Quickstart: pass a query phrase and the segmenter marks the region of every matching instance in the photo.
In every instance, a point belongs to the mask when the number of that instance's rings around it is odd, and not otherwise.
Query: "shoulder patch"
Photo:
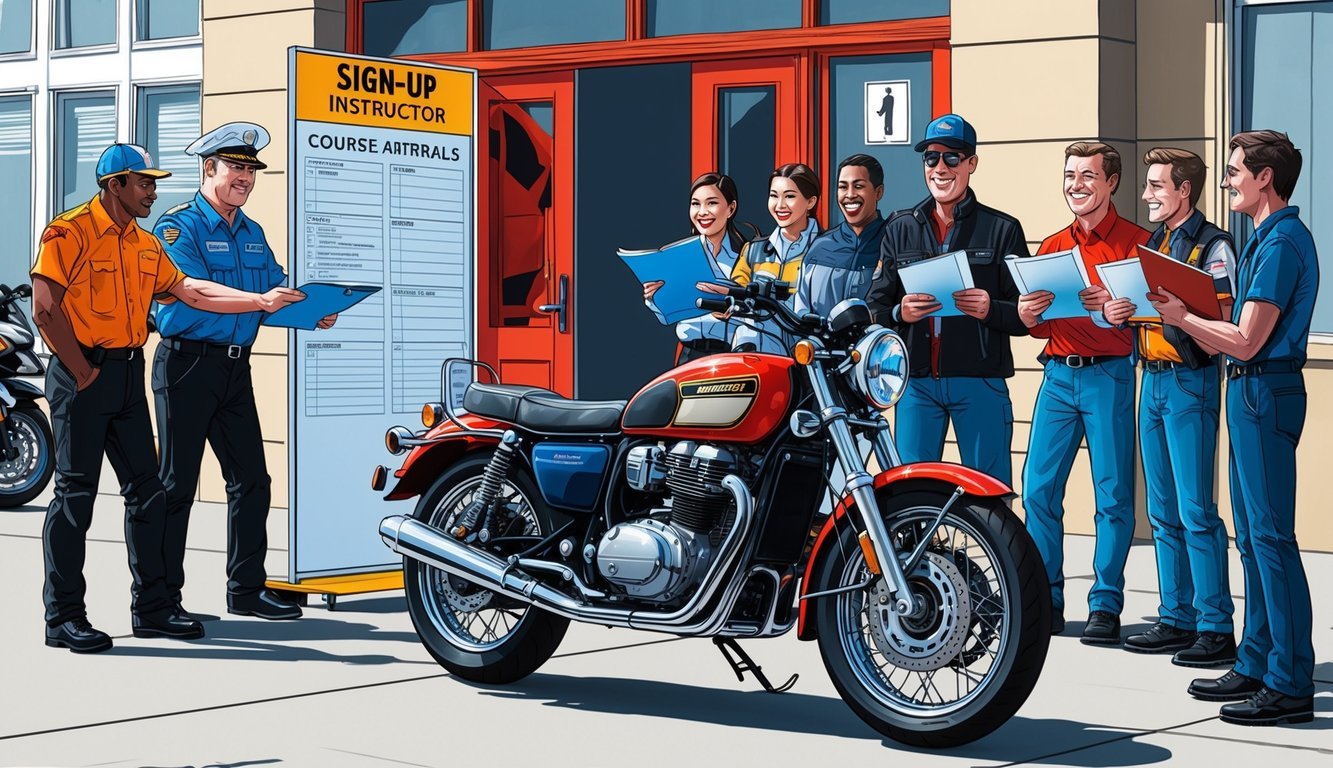
[[[168,245],[174,244],[181,234],[181,230],[173,227],[166,227],[161,230],[161,239]]]

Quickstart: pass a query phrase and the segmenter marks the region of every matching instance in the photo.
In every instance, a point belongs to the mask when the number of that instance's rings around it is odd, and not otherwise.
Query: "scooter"
[[[0,283],[0,426],[0,510],[22,506],[37,497],[50,482],[54,469],[54,444],[50,423],[37,401],[45,396],[41,388],[17,376],[45,376],[46,368],[35,351],[35,334],[18,301],[32,297],[32,288],[28,283],[12,288]]]

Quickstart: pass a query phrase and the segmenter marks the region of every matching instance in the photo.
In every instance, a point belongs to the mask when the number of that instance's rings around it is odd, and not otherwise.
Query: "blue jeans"
[[[1227,411],[1230,442],[1230,485],[1238,548],[1244,572],[1245,590],[1244,631],[1235,670],[1249,677],[1262,680],[1268,688],[1290,696],[1310,696],[1314,693],[1311,596],[1294,531],[1296,476],[1296,449],[1304,424],[1307,398],[1300,372],[1244,376],[1228,382]]]
[[[1065,486],[1080,444],[1086,434],[1095,492],[1095,521],[1094,583],[1088,597],[1089,611],[1104,611],[1119,615],[1123,607],[1124,570],[1134,531],[1134,369],[1129,357],[1075,369],[1053,360],[1047,362],[1033,417],[1029,449],[1023,475],[1023,496],[1027,528],[1042,556],[1051,588],[1054,609],[1064,610],[1063,525]]]
[[[1006,381],[1002,378],[947,377],[939,379],[912,378],[895,411],[895,438],[903,462],[939,461],[942,456],[949,421],[952,417],[962,464],[980,470],[1012,487],[1012,464],[1011,447],[1013,428],[1013,413]]]
[[[1232,633],[1234,605],[1229,592],[1226,533],[1213,496],[1214,471],[1220,407],[1220,375],[1215,365],[1196,370],[1180,366],[1168,370],[1143,372],[1139,408],[1139,435],[1146,486],[1147,511],[1153,530],[1160,594],[1159,619],[1179,630]]]

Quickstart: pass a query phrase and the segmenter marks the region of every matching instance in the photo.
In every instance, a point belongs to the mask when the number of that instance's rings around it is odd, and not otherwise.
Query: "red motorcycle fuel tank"
[[[761,442],[785,421],[792,396],[794,360],[785,356],[757,353],[723,353],[695,360],[662,374],[638,392],[626,407],[622,419],[624,434],[667,438],[719,441],[749,444]]]

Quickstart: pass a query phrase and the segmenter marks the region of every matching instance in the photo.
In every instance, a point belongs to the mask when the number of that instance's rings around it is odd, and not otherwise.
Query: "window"
[[[1290,204],[1299,207],[1301,220],[1309,227],[1320,249],[1320,262],[1326,276],[1333,264],[1333,186],[1333,178],[1317,164],[1333,152],[1333,110],[1326,95],[1328,73],[1333,70],[1333,2],[1248,7],[1244,8],[1242,69],[1239,77],[1241,109],[1236,130],[1273,129],[1285,132],[1301,152],[1304,162]],[[1333,278],[1320,280],[1311,329],[1312,333],[1333,334]],[[1237,215],[1232,218],[1232,232],[1238,234],[1238,246],[1254,231],[1250,219]]]
[[[773,170],[776,156],[777,93],[775,85],[725,88],[718,91],[718,170],[738,183],[739,203],[734,221],[755,224],[766,233],[772,220],[766,208],[770,175]]]
[[[950,15],[950,0],[879,0],[875,3],[864,0],[822,0],[820,4],[820,16],[819,23],[825,25],[946,16]]]
[[[598,41],[623,40],[626,33],[626,4],[624,0],[567,0],[558,3],[547,0],[487,0],[482,5],[484,47],[489,50]]]
[[[117,0],[54,0],[54,48],[61,49],[115,44],[116,40],[117,18]]]
[[[153,218],[192,198],[199,185],[199,166],[197,158],[184,154],[184,149],[201,135],[200,94],[199,85],[146,87],[138,89],[135,124],[135,142],[145,148],[153,158],[158,168],[172,172],[172,176],[158,181],[157,190],[158,199],[153,206]]]
[[[18,53],[25,53],[31,50],[33,33],[33,0],[0,0],[0,55]]]
[[[136,40],[155,40],[186,37],[197,37],[200,33],[200,0],[136,0]]]
[[[116,140],[116,112],[114,91],[95,92],[59,93],[56,97],[56,168],[54,190],[56,212],[63,212],[90,200],[97,193],[96,165],[101,153]]]
[[[0,207],[0,232],[6,233],[6,244],[0,264],[0,282],[12,287],[29,281],[28,274],[34,253],[32,237],[33,226],[32,173],[33,128],[31,99],[27,96],[0,97],[0,176],[15,193],[6,197],[6,204]]]
[[[652,37],[699,33],[716,33],[800,27],[802,22],[802,0],[731,0],[719,3],[714,0],[647,0],[646,13],[646,35]]]
[[[454,52],[467,50],[467,0],[380,0],[363,6],[363,52],[368,55],[393,56],[437,52]]]

